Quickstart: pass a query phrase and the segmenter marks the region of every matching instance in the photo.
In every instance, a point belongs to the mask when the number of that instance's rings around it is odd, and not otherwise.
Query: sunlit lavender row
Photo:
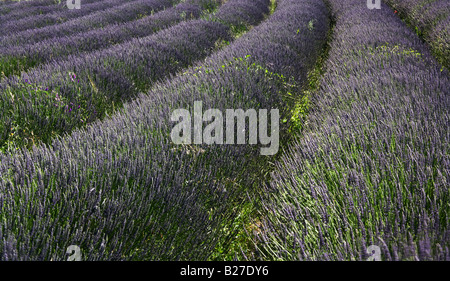
[[[431,56],[427,47],[410,28],[403,23],[393,10],[383,4],[380,9],[369,10],[363,1],[349,0],[328,0],[336,20],[329,56],[320,88],[311,98],[311,108],[304,132],[299,137],[297,142],[286,150],[273,175],[271,184],[265,188],[266,196],[262,195],[264,226],[258,236],[260,258],[278,260],[368,260],[379,249],[379,260],[450,260],[449,143],[450,76]]]

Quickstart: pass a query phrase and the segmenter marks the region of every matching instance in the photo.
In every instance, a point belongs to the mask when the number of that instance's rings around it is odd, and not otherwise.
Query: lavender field
[[[71,9],[65,0],[0,1],[0,261],[125,260],[132,261],[273,261],[372,260],[397,261],[450,260],[450,130],[450,35],[450,1],[433,0],[80,0],[79,8]]]

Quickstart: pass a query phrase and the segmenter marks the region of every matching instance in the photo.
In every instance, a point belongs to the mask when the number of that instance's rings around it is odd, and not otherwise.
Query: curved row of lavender
[[[436,0],[432,1],[420,0],[404,0],[400,1],[396,0],[387,0],[385,2],[397,10],[402,18],[405,18],[408,23],[410,23],[432,48],[434,54],[443,65],[450,69],[450,1],[446,0]]]
[[[189,20],[149,36],[134,39],[108,48],[85,54],[73,55],[63,61],[55,61],[24,73],[19,77],[4,79],[0,85],[1,92],[0,99],[0,148],[4,149],[13,144],[30,147],[38,141],[48,142],[57,135],[69,132],[77,127],[81,127],[99,118],[103,118],[107,112],[111,113],[116,108],[120,108],[123,101],[132,99],[140,91],[146,92],[157,80],[164,79],[212,53],[217,46],[217,42],[231,41],[230,33],[226,27],[221,24],[213,24],[205,20]],[[198,3],[209,8],[218,7],[222,1],[212,0],[199,0]],[[237,1],[231,1],[230,6]],[[211,32],[206,31],[211,27]]]
[[[187,0],[174,7],[168,8],[164,10],[137,20],[124,23],[112,24],[100,29],[96,29],[71,36],[66,36],[44,40],[33,44],[22,44],[18,46],[0,48],[0,71],[7,77],[29,69],[43,63],[48,63],[53,60],[61,60],[67,58],[68,55],[74,55],[85,52],[92,52],[96,50],[107,48],[113,45],[125,42],[135,38],[148,36],[158,31],[178,23],[184,20],[192,19],[200,17],[203,12],[207,13],[209,8],[218,6],[210,3],[213,1],[205,0]],[[167,6],[174,1],[166,0]]]
[[[87,3],[83,1],[82,9],[68,9],[65,2],[53,5],[59,8],[54,11],[46,11],[41,14],[32,16],[22,17],[16,20],[7,18],[7,19],[0,17],[0,28],[2,32],[1,36],[5,36],[17,33],[24,30],[41,28],[47,26],[58,24],[83,16],[86,16],[92,13],[110,8],[116,7],[127,2],[123,0],[107,0],[103,1],[99,1],[91,3]]]
[[[238,27],[242,25],[254,25],[262,20],[260,11],[249,8],[254,4],[247,1],[243,1],[236,5],[226,5],[219,11],[214,15],[219,21],[223,19],[223,21],[234,26]],[[230,9],[234,9],[233,13],[231,13]],[[232,14],[234,18],[228,17]]]
[[[336,20],[325,74],[321,82],[320,90],[311,97],[311,109],[305,129],[296,143],[287,149],[272,176],[272,183],[263,190],[269,195],[263,198],[265,223],[259,240],[262,259],[289,260],[364,260],[376,257],[379,246],[382,260],[450,260],[449,158],[450,77],[448,71],[442,71],[420,38],[402,22],[389,7],[383,4],[380,9],[368,10],[365,1],[349,0],[328,0]]]
[[[11,21],[15,21],[36,16],[43,14],[60,12],[69,10],[68,9],[66,1],[55,0],[45,1],[25,1],[15,2],[19,5],[12,5],[9,11],[2,14],[0,11],[0,26],[7,23]],[[84,0],[81,5],[87,5],[98,2],[102,2],[104,0]],[[30,4],[25,6],[28,2]],[[0,34],[1,37],[4,34]]]
[[[88,31],[97,28],[101,28],[107,25],[117,23],[131,21],[135,20],[159,10],[166,8],[168,0],[134,0],[102,11],[98,11],[85,16],[73,19],[63,23],[40,28],[27,30],[1,37],[0,38],[0,47],[5,47],[18,46],[22,44],[29,44],[39,42],[46,39],[68,36],[79,33]]]
[[[181,260],[188,259],[205,260],[210,256],[217,242],[223,239],[221,230],[231,223],[242,202],[246,186],[257,185],[260,178],[256,176],[262,165],[259,149],[248,145],[224,146],[176,146],[170,139],[171,128],[170,115],[177,108],[191,108],[194,100],[201,100],[206,108],[270,108],[274,106],[284,107],[284,96],[289,90],[284,78],[272,72],[282,73],[288,77],[306,77],[306,73],[314,64],[313,56],[317,56],[326,39],[328,15],[323,3],[311,0],[280,0],[276,11],[267,21],[242,36],[228,47],[209,58],[205,63],[192,68],[183,75],[160,84],[147,94],[126,105],[121,111],[107,119],[55,141],[51,145],[0,156],[0,189],[3,193],[1,215],[5,225],[0,241],[3,259],[64,259],[65,248],[71,244],[80,245],[84,259],[160,259]],[[256,5],[269,4],[268,0],[258,0]],[[38,256],[33,249],[40,249],[43,254]],[[236,2],[246,2],[255,0],[236,0]],[[313,20],[314,28],[309,27]]]

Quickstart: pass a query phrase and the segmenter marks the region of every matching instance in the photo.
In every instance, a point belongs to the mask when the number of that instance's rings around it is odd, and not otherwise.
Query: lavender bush
[[[256,4],[248,1],[243,1],[237,4],[231,3],[225,3],[220,11],[214,15],[216,19],[225,23],[233,26],[238,27],[244,26],[244,29],[249,26],[254,25],[261,21],[264,14],[267,14],[267,6],[262,6],[257,4],[257,9],[253,8]],[[265,11],[261,11],[262,8]],[[230,15],[234,15],[231,18]],[[257,2],[262,2],[260,1],[254,1]]]
[[[329,5],[336,20],[326,70],[319,91],[311,96],[311,110],[304,129],[297,142],[288,148],[278,163],[270,184],[265,187],[261,196],[264,207],[261,217],[263,221],[256,241],[259,251],[254,258],[280,260],[366,260],[371,254],[367,250],[371,244],[381,248],[381,260],[450,260],[449,143],[450,76],[446,70],[442,71],[422,41],[384,3],[380,10],[368,10],[364,1],[348,0],[328,0]]]
[[[260,185],[260,169],[268,160],[259,156],[259,150],[249,145],[229,146],[176,146],[170,140],[170,113],[177,108],[189,108],[194,100],[202,100],[206,108],[283,108],[289,92],[295,87],[289,77],[301,84],[307,81],[302,79],[314,63],[310,56],[317,56],[326,38],[328,18],[327,10],[323,3],[311,0],[280,0],[277,10],[268,20],[242,36],[229,46],[208,58],[204,63],[194,66],[173,79],[159,83],[149,92],[128,103],[110,118],[92,123],[87,128],[54,140],[50,145],[35,147],[32,151],[24,150],[0,154],[0,188],[3,225],[1,229],[0,249],[3,260],[63,260],[66,247],[71,244],[80,245],[83,259],[205,260],[210,257],[219,241],[230,234],[222,232],[236,217],[248,189]],[[251,0],[229,0],[229,2],[247,2]],[[317,23],[310,29],[310,21]],[[270,1],[259,1],[267,6]],[[304,52],[303,47],[314,52]],[[207,23],[212,26],[219,23]]]
[[[450,67],[450,33],[449,29],[450,23],[450,2],[446,0],[435,0],[431,1],[427,0],[404,0],[400,1],[394,0],[386,0],[386,3],[398,11],[401,17],[405,19],[407,23],[414,27],[417,33],[424,38],[427,43],[431,46],[434,55],[437,57],[438,61],[449,69]]]

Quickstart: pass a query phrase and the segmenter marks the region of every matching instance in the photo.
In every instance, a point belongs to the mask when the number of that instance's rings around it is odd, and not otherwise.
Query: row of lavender
[[[40,64],[49,62],[52,60],[59,60],[67,58],[67,56],[107,48],[115,44],[122,43],[135,38],[148,36],[158,31],[185,20],[192,19],[200,17],[202,12],[209,13],[217,4],[211,5],[209,0],[187,0],[178,5],[134,21],[108,25],[102,28],[93,30],[70,36],[66,36],[44,40],[37,43],[29,44],[22,44],[18,46],[8,47],[0,49],[0,71],[7,77],[27,70]],[[168,6],[175,1],[170,0],[165,0],[164,5]]]
[[[21,5],[15,5],[2,15],[0,11],[0,25],[6,24],[11,21],[16,21],[31,17],[38,16],[44,14],[56,13],[69,10],[68,9],[66,1],[55,0],[47,1],[31,1],[25,1],[17,2],[17,4],[22,4],[31,3],[27,6]],[[102,2],[102,0],[84,0],[83,4],[87,5]]]
[[[403,23],[388,6],[383,4],[380,10],[368,10],[364,1],[350,0],[327,0],[337,20],[327,66],[327,72],[321,81],[321,88],[312,98],[312,107],[304,133],[279,161],[271,183],[264,191],[268,196],[263,198],[265,223],[259,241],[261,254],[264,259],[301,260],[365,260],[371,258],[386,260],[450,260],[449,142],[450,77],[448,71],[442,71],[418,36]]]
[[[216,42],[226,42],[232,39],[226,26],[206,20],[187,20],[180,24],[149,36],[138,38],[91,53],[74,55],[65,60],[55,61],[24,73],[19,77],[4,79],[0,86],[1,90],[0,105],[1,110],[0,117],[0,146],[4,149],[11,145],[30,146],[39,141],[49,142],[55,136],[68,132],[77,127],[83,126],[114,111],[115,108],[119,108],[124,100],[131,100],[139,91],[146,92],[156,80],[167,78],[183,68],[207,56],[218,46]],[[201,4],[204,8],[218,7],[221,2],[216,0],[196,0],[191,2]],[[193,5],[181,5],[182,12],[195,11],[198,15],[203,7]],[[263,11],[257,6],[248,8],[258,10],[262,16]],[[175,9],[175,18],[180,10]]]
[[[22,16],[14,20],[11,16],[7,17],[0,17],[0,28],[2,32],[0,36],[5,36],[29,29],[36,29],[51,25],[59,24],[75,18],[88,15],[95,12],[118,6],[127,2],[123,0],[108,0],[104,1],[98,1],[91,3],[88,1],[83,1],[83,9],[68,9],[65,2],[53,5],[47,7],[47,11],[42,11],[38,15],[29,16],[26,13]]]
[[[416,30],[432,48],[434,54],[443,65],[450,69],[450,1],[446,0],[436,0],[432,1],[426,0],[404,0],[400,1],[396,0],[386,0],[385,2],[398,11],[401,17],[405,19],[410,24],[416,28]]]
[[[103,11],[98,11],[85,16],[73,19],[64,23],[52,25],[36,29],[25,30],[20,32],[1,37],[0,38],[0,47],[6,47],[19,46],[22,44],[29,44],[38,42],[47,39],[66,36],[88,31],[97,28],[101,28],[109,24],[125,22],[135,20],[167,7],[167,2],[172,2],[174,1],[162,0],[136,0],[124,3],[118,6],[114,6]],[[114,0],[120,3],[123,0]]]
[[[244,187],[259,186],[261,179],[257,174],[268,159],[259,155],[259,149],[251,145],[207,145],[179,146],[172,143],[170,133],[173,123],[169,121],[172,111],[178,108],[192,108],[193,101],[202,101],[205,108],[285,108],[284,99],[291,87],[283,76],[298,78],[300,83],[305,83],[306,72],[314,65],[314,61],[326,39],[328,15],[324,3],[311,0],[280,0],[276,11],[266,22],[240,37],[237,41],[211,57],[203,64],[192,68],[174,79],[157,85],[152,91],[125,105],[123,109],[112,117],[56,140],[51,145],[0,156],[0,165],[3,227],[0,241],[3,259],[60,259],[69,244],[80,245],[84,259],[188,259],[205,260],[210,256],[217,242],[223,239],[221,230],[234,220],[245,193]],[[267,11],[268,0],[230,0],[222,7],[227,7],[234,2],[249,2]]]

